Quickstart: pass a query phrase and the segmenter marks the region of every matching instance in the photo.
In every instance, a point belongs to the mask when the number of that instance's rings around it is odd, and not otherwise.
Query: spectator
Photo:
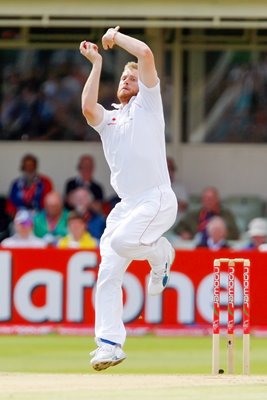
[[[14,220],[14,224],[15,234],[12,236],[3,240],[1,246],[5,248],[42,248],[46,247],[45,241],[35,236],[33,232],[33,223],[32,216],[30,212],[26,210],[19,210],[16,214]]]
[[[174,159],[170,157],[167,157],[167,162],[171,183],[172,188],[177,198],[179,207],[178,208],[178,213],[180,216],[184,214],[187,210],[188,206],[188,202],[189,198],[188,193],[184,184],[177,180],[176,176],[177,168]]]
[[[8,198],[7,210],[13,216],[17,210],[22,209],[37,210],[37,211],[41,210],[44,206],[44,199],[45,195],[51,191],[53,187],[53,185],[50,178],[38,173],[38,160],[34,155],[30,154],[26,154],[22,159],[20,168],[22,172],[22,175],[13,181]]]
[[[87,224],[83,216],[79,213],[75,211],[71,211],[68,216],[68,233],[64,238],[59,239],[57,247],[62,248],[73,248],[94,249],[98,247],[98,243],[96,239],[95,240],[87,230]]]
[[[50,246],[55,246],[60,238],[67,235],[67,222],[68,212],[63,206],[63,201],[62,197],[58,192],[52,191],[45,196],[44,203],[44,209],[36,214],[34,217],[34,231],[37,236],[44,239]]]
[[[82,187],[78,187],[77,189],[73,190],[70,194],[69,200],[70,202],[71,208],[81,214],[84,218],[87,224],[87,229],[90,234],[95,238],[99,240],[103,233],[106,225],[105,218],[100,214],[96,212],[92,209],[92,200],[90,192],[86,188]]]
[[[207,233],[207,237],[203,236],[201,241],[197,246],[198,248],[203,247],[205,247],[212,250],[216,250],[228,248],[230,247],[227,241],[227,227],[223,219],[219,216],[213,216],[208,222],[206,227]]]
[[[4,196],[0,196],[0,242],[11,235],[11,231],[12,219],[10,215],[6,212],[6,199]]]
[[[251,249],[266,250],[267,232],[267,222],[264,218],[258,217],[253,219],[252,219],[249,224],[248,230],[249,242],[245,247],[244,249],[249,250]]]
[[[197,243],[204,243],[207,239],[207,233],[206,229],[208,221],[215,216],[221,216],[224,220],[226,224],[228,233],[227,240],[237,240],[239,237],[239,233],[235,219],[233,215],[230,211],[226,209],[221,206],[219,194],[216,188],[212,187],[208,187],[203,190],[202,195],[202,205],[200,209],[195,211],[190,212],[175,226],[174,231],[180,236],[184,239],[188,239],[192,240],[198,233]]]
[[[75,189],[79,187],[83,187],[93,196],[93,200],[91,205],[92,209],[96,212],[102,212],[102,205],[104,196],[102,186],[93,179],[95,165],[93,157],[90,155],[82,155],[79,160],[77,168],[79,172],[78,176],[72,178],[67,181],[65,187],[65,202],[67,207],[71,209],[71,205],[69,199],[69,194]]]

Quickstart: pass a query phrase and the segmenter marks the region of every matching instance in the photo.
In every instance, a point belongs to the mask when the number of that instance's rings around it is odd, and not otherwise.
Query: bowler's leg
[[[103,256],[100,266],[97,283],[95,302],[95,330],[96,338],[102,338],[123,345],[125,341],[126,333],[124,325],[122,321],[123,305],[122,286],[123,276],[126,269],[129,264],[129,260],[121,257],[115,253],[111,256]]]
[[[95,351],[90,354],[93,356],[91,363],[94,369],[99,371],[118,364],[124,360],[126,356],[122,349],[126,336],[126,331],[122,319],[123,307],[122,283],[124,274],[131,260],[128,258],[119,256],[110,246],[110,237],[118,225],[121,218],[118,208],[112,212],[107,222],[107,227],[101,239],[100,246],[101,261],[98,275],[95,299],[95,334],[98,347]]]
[[[114,251],[122,257],[127,257],[138,260],[144,259],[148,260],[152,268],[150,280],[148,288],[148,292],[153,295],[161,293],[167,283],[170,273],[170,268],[174,258],[175,252],[168,240],[162,236],[172,225],[176,219],[177,209],[177,200],[175,195],[171,189],[161,190],[154,189],[149,197],[142,198],[134,205],[132,205],[131,211],[116,230],[113,233],[111,239],[111,246]]]

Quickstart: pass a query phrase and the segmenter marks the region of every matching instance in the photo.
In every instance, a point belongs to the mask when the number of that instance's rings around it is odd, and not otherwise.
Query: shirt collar
[[[118,103],[112,103],[111,106],[116,109],[119,110],[125,109],[129,107],[130,107],[130,106],[136,97],[137,96],[132,96],[129,102],[124,106],[122,105],[124,104]]]

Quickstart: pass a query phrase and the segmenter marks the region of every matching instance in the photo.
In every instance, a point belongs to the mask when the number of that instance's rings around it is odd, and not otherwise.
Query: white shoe
[[[165,288],[168,282],[170,275],[170,269],[175,257],[175,252],[172,246],[168,243],[169,249],[165,264],[160,268],[155,269],[152,267],[148,284],[148,294],[151,295],[157,295],[161,293]]]
[[[122,362],[127,357],[119,345],[102,344],[102,345],[92,352],[89,354],[93,357],[90,363],[95,370],[100,371],[109,368],[110,366],[114,366]]]

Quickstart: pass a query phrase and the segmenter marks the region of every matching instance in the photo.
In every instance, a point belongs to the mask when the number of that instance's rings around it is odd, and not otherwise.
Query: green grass
[[[267,400],[267,386],[266,379],[257,383],[249,382],[242,384],[239,376],[237,381],[229,382],[227,375],[211,377],[211,337],[157,337],[150,335],[142,337],[128,337],[125,347],[128,359],[118,366],[99,373],[94,371],[89,364],[89,351],[96,348],[92,337],[47,335],[45,336],[0,336],[0,400],[107,400],[142,399],[151,400],[174,400],[178,399],[187,400],[235,400],[240,397],[244,400]],[[267,375],[267,338],[253,338],[251,340],[251,375]],[[236,338],[236,373],[241,374],[242,354],[241,338]],[[226,338],[221,338],[221,368],[226,369]],[[201,384],[208,376],[208,384]],[[187,375],[187,383],[182,382]],[[174,384],[170,385],[170,377]]]
[[[0,372],[23,372],[46,373],[84,373],[93,372],[89,365],[89,352],[95,348],[93,338],[81,336],[70,336],[46,335],[44,336],[0,336]],[[211,337],[157,337],[148,335],[143,337],[128,337],[124,348],[128,357],[126,361],[117,367],[106,371],[105,373],[120,374],[210,374],[211,368]],[[267,338],[259,338],[251,337],[251,374],[267,374]],[[236,372],[241,374],[242,355],[241,338],[236,338]],[[226,339],[221,338],[221,367],[226,370]]]

